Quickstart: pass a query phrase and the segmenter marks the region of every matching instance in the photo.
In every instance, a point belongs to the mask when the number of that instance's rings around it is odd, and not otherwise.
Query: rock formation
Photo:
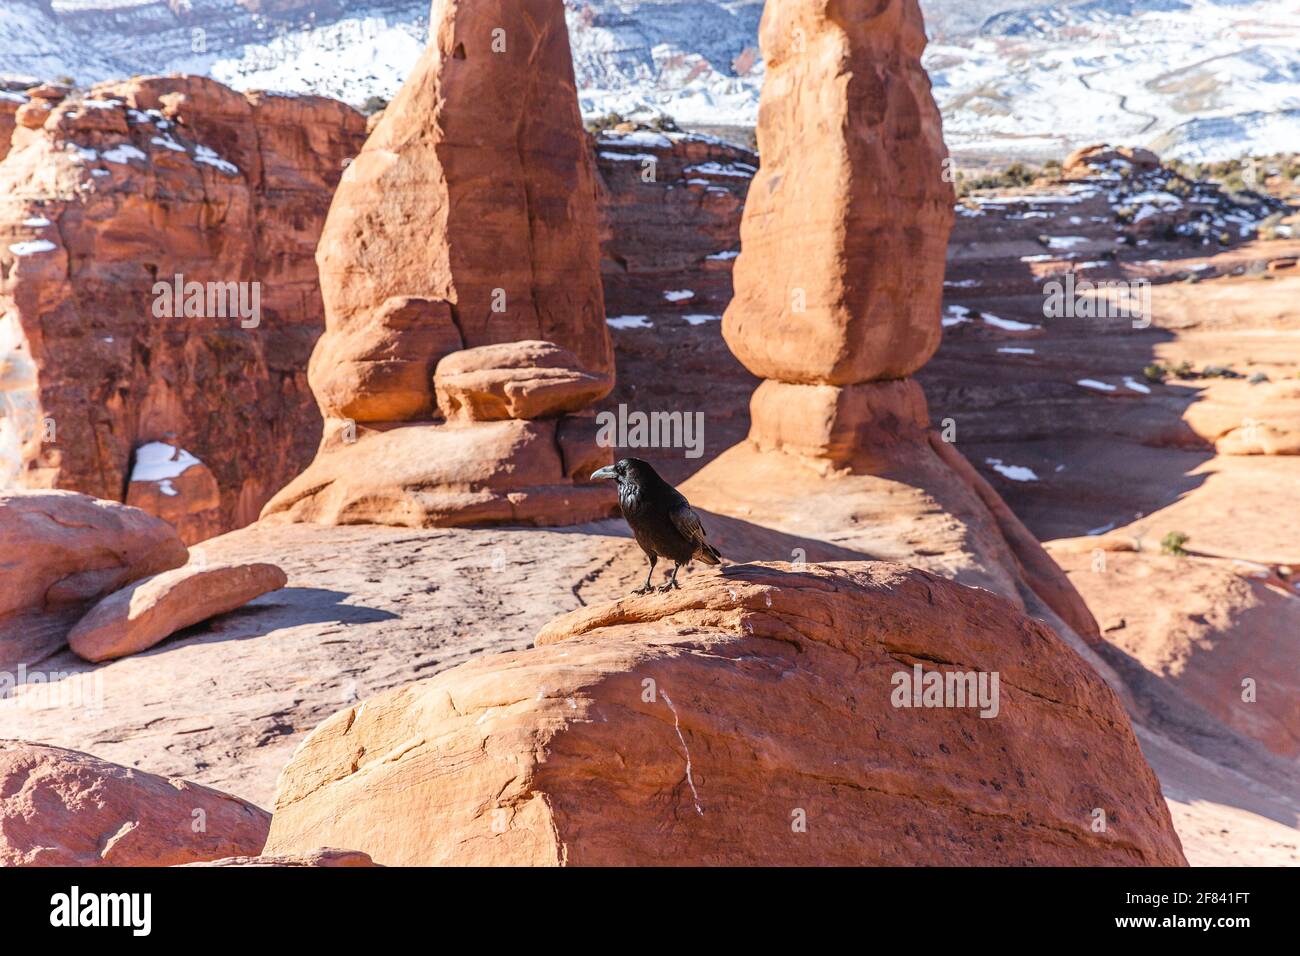
[[[231,796],[179,779],[171,779],[110,763],[82,752],[6,739],[0,745],[0,866],[164,866],[258,854],[264,842],[270,817],[264,810]]]
[[[1181,865],[1185,862],[1158,787],[1115,695],[1056,635],[997,596],[903,566],[856,563],[828,566],[750,565],[691,579],[681,591],[582,608],[545,626],[534,649],[481,659],[338,712],[305,740],[281,776],[265,853],[302,853],[323,843],[358,847],[384,865],[962,865]],[[985,682],[985,704],[923,707],[904,685],[919,671],[940,673],[953,688],[957,671]],[[1100,808],[1108,823],[1103,833],[1093,827]]]
[[[613,361],[602,299],[595,182],[588,140],[581,124],[562,2],[527,0],[521,3],[434,4],[429,47],[342,179],[317,250],[327,326],[312,356],[309,379],[327,422],[316,461],[266,506],[264,518],[325,523],[372,522],[419,526],[489,522],[576,523],[609,513],[613,499],[609,489],[575,485],[559,433],[591,432],[579,445],[594,444],[594,423],[581,418],[558,424],[554,414],[578,411],[612,386]],[[516,379],[529,342],[569,350],[570,395],[546,421],[533,421],[537,410],[503,403],[466,415],[452,374],[455,362],[495,361],[498,351],[455,360],[443,370],[444,390],[435,395],[435,368],[452,353],[494,346],[512,350]],[[454,376],[465,384],[468,365]]]
[[[170,525],[139,510],[112,502],[64,491],[28,492],[0,492],[0,670],[41,659],[63,643],[70,627],[99,599],[141,578],[181,566],[186,562],[187,550]]]
[[[236,92],[198,77],[144,77],[75,93],[55,86],[29,90],[16,112],[12,147],[0,171],[0,486],[61,487],[121,501],[125,496],[178,524],[188,542],[253,521],[271,493],[310,461],[320,423],[304,371],[323,313],[313,255],[332,191],[363,138],[364,117],[343,104],[323,98]],[[152,442],[185,448],[211,472],[200,480],[175,482],[173,495],[133,485],[132,464]]]
[[[696,506],[875,557],[912,563],[1001,594],[1086,641],[1097,640],[1096,623],[1068,581],[1005,504],[931,425],[923,391],[910,377],[939,346],[945,248],[954,213],[939,116],[920,59],[926,36],[916,0],[888,0],[858,18],[843,18],[826,0],[773,0],[766,8],[761,33],[767,67],[758,134],[763,163],[749,194],[735,274],[736,295],[724,318],[723,333],[731,350],[762,382],[751,399],[750,436],[699,471],[682,489]],[[724,524],[718,535],[722,552],[744,529]]]
[[[732,351],[756,375],[781,382],[843,386],[910,375],[925,363],[939,345],[938,313],[947,240],[954,213],[940,120],[920,58],[926,39],[919,6],[912,0],[888,0],[848,14],[828,0],[773,0],[764,11],[760,37],[766,68],[757,136],[763,163],[751,187],[741,230],[741,253],[735,268],[736,295],[724,318],[724,334]]]
[[[183,567],[144,579],[105,598],[85,615],[68,634],[68,641],[73,651],[85,660],[97,662],[125,656],[148,649],[179,630],[243,606],[255,598],[283,587],[288,582],[284,572],[273,564],[209,564],[205,563]]]

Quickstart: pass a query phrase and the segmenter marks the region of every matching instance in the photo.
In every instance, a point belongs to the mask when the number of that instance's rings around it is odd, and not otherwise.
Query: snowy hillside
[[[960,154],[1059,156],[1074,146],[1104,140],[1159,147],[1169,156],[1214,160],[1251,152],[1300,151],[1300,0],[1090,0],[1045,5],[1012,0],[922,0],[933,41],[926,56],[950,146]],[[427,32],[428,0],[0,0],[0,73],[45,79],[68,75],[83,83],[135,73],[184,71],[208,73],[232,85],[324,93],[359,104],[371,96],[391,97],[416,59]],[[584,113],[663,110],[685,124],[753,125],[763,71],[756,40],[763,0],[570,0],[566,4]]]

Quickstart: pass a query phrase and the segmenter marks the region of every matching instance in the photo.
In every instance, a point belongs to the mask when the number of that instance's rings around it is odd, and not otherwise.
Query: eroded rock
[[[139,579],[184,565],[188,551],[170,525],[138,509],[72,492],[57,491],[31,492],[0,492],[0,666],[33,661],[62,645],[70,627],[95,601]]]
[[[180,779],[162,777],[105,761],[81,752],[15,740],[0,741],[0,866],[166,866],[258,854],[265,840],[270,815],[258,807],[223,793]]]
[[[582,608],[545,626],[531,650],[483,658],[336,713],[303,742],[281,776],[266,853],[295,853],[326,843],[357,846],[382,864],[628,865],[961,864],[1183,865],[1183,856],[1159,790],[1115,694],[1053,632],[995,596],[902,566],[854,563],[828,566],[749,565],[691,578],[681,591]],[[996,716],[981,717],[979,706],[898,707],[900,680],[918,670],[948,672],[999,675]],[[1108,814],[1105,833],[1092,828],[1099,806]]]
[[[203,563],[178,568],[140,581],[103,599],[69,632],[68,641],[73,651],[86,660],[96,662],[122,657],[148,649],[182,629],[243,606],[255,598],[285,586],[288,577],[276,566],[268,563],[211,565]]]

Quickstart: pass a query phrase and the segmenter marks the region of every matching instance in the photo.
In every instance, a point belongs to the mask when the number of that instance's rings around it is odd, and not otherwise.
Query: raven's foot
[[[652,586],[654,585],[647,584],[640,588],[635,589],[630,593],[633,595],[645,595],[657,589]]]
[[[681,589],[679,584],[674,578],[667,583],[657,589],[661,593],[666,593],[674,589]]]

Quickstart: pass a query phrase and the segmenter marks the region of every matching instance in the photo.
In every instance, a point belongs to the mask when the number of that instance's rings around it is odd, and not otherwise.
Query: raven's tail
[[[721,564],[721,555],[714,547],[706,542],[701,541],[694,555],[695,558],[708,565],[717,565]]]

